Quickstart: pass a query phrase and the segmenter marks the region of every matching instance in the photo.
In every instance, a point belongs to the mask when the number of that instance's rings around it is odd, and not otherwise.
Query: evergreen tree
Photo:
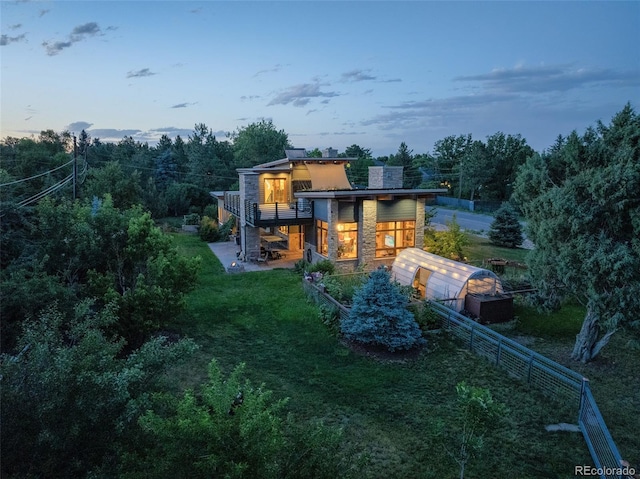
[[[523,243],[522,227],[519,221],[514,208],[511,204],[505,202],[495,214],[495,218],[490,227],[489,236],[490,241],[496,245],[503,246],[511,248],[515,248]]]
[[[537,245],[528,258],[529,272],[539,292],[544,306],[557,306],[564,298],[572,297],[581,301],[587,309],[581,332],[577,335],[572,357],[583,362],[593,359],[608,342],[612,334],[621,328],[640,330],[637,312],[640,307],[640,172],[640,117],[629,104],[612,119],[611,125],[598,124],[581,135],[574,131],[566,138],[560,138],[549,152],[531,156],[519,171],[514,194],[527,220],[527,235]]]
[[[382,346],[392,352],[399,349],[408,349],[424,343],[420,329],[412,313],[406,309],[407,297],[400,292],[398,284],[391,281],[390,274],[386,269],[380,268],[372,272],[367,283],[355,293],[349,317],[341,322],[341,331],[347,339],[370,346]]]

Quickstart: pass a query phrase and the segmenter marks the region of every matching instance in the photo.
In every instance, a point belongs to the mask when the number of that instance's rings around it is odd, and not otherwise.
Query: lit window
[[[316,251],[320,254],[326,256],[328,255],[328,223],[320,220],[316,220]]]
[[[376,251],[375,255],[377,258],[390,257],[394,257],[398,255],[401,250],[415,246],[415,221],[400,221],[382,222],[376,224]]]
[[[338,246],[337,255],[338,259],[346,259],[357,258],[358,230],[358,223],[340,223],[337,225],[338,235]]]
[[[264,180],[265,204],[282,203],[287,203],[286,178],[267,178]]]

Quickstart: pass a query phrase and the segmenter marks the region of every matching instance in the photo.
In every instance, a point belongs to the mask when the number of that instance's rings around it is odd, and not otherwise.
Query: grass
[[[227,275],[205,244],[194,236],[174,235],[181,254],[203,258],[199,287],[189,296],[187,312],[175,321],[173,328],[199,343],[200,349],[189,364],[175,370],[175,390],[194,386],[205,379],[207,363],[215,357],[226,372],[245,361],[250,379],[255,383],[263,383],[278,397],[289,397],[288,410],[299,422],[319,418],[330,424],[344,428],[346,441],[371,458],[361,477],[402,477],[457,478],[458,467],[450,456],[457,426],[455,385],[461,381],[489,389],[497,400],[506,404],[510,411],[503,423],[495,426],[486,436],[484,454],[470,462],[466,477],[501,477],[530,478],[573,477],[573,465],[591,463],[588,451],[579,433],[547,433],[543,426],[560,422],[575,422],[575,410],[567,405],[557,404],[509,378],[502,372],[443,337],[430,338],[427,350],[416,359],[403,362],[382,362],[354,353],[328,332],[318,318],[318,308],[307,301],[297,276],[291,271],[283,270]]]
[[[526,339],[530,348],[578,372],[589,379],[591,389],[613,438],[623,457],[640,466],[640,443],[638,411],[640,411],[640,377],[637,372],[640,361],[640,352],[633,344],[631,334],[623,331],[618,332],[613,336],[611,341],[594,361],[588,364],[583,364],[573,361],[570,357],[576,335],[580,330],[586,311],[583,306],[575,302],[568,302],[559,310],[548,314],[542,313],[520,301],[516,301],[514,311],[517,320],[511,324],[496,327],[501,333],[521,340]],[[488,239],[469,234],[470,244],[467,248],[468,257],[476,264],[485,258],[497,257],[524,262],[528,250],[503,248],[491,244]]]

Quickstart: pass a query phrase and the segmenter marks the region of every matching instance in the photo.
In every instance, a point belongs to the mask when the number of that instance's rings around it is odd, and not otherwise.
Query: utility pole
[[[76,137],[74,134],[73,139],[74,150],[73,167],[73,199],[75,200],[77,197],[77,148]]]

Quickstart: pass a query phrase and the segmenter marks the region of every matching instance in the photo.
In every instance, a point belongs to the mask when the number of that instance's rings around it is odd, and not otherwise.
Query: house
[[[248,259],[258,259],[263,250],[279,249],[313,262],[328,259],[336,264],[337,271],[348,272],[361,268],[371,269],[383,265],[389,266],[403,249],[423,245],[425,200],[447,191],[442,189],[402,189],[403,167],[375,166],[369,168],[369,186],[365,189],[353,188],[347,177],[347,169],[356,158],[339,158],[335,149],[325,149],[321,158],[309,158],[304,149],[286,150],[284,159],[237,170],[239,174],[239,191],[229,191],[216,194],[221,208],[238,217],[239,243],[243,256]]]

